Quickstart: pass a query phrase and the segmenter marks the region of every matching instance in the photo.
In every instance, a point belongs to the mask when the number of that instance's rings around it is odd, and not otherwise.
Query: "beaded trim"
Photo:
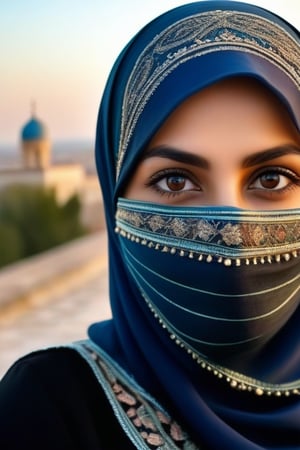
[[[165,212],[159,213],[150,207],[146,212],[137,206],[132,207],[123,200],[119,200],[119,204],[116,215],[116,232],[125,238],[158,251],[209,263],[214,261],[223,264],[227,267],[234,265],[239,267],[243,265],[286,262],[300,255],[300,221],[299,214],[292,215],[267,212],[267,216],[257,215],[251,218],[237,216],[235,220],[233,213],[230,220],[228,220],[228,213],[220,214],[214,218],[203,212],[199,220],[199,212],[192,213],[190,209],[188,218],[175,209],[170,213]]]
[[[168,327],[157,310],[143,292],[142,293],[143,297],[150,310],[161,326],[169,335],[170,339],[177,345],[189,354],[194,361],[202,368],[217,378],[228,383],[231,388],[244,392],[249,392],[254,394],[257,396],[263,396],[288,397],[292,395],[300,395],[300,379],[294,382],[278,384],[274,384],[261,381],[237,372],[207,360],[184,342],[175,334],[173,330]]]
[[[253,14],[237,11],[226,11],[217,10],[196,14],[178,21],[165,29],[148,44],[137,60],[130,76],[125,90],[122,108],[122,112],[119,147],[117,161],[117,177],[118,177],[123,160],[136,125],[148,101],[158,87],[167,76],[181,64],[199,56],[217,51],[236,50],[256,55],[268,60],[283,71],[296,85],[300,87],[300,74],[299,69],[300,51],[299,44],[284,28],[265,18]]]

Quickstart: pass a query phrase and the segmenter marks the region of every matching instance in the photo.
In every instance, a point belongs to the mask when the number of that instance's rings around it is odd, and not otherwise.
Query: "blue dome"
[[[28,122],[26,123],[22,130],[21,135],[21,136],[23,140],[27,140],[42,139],[46,137],[46,129],[42,122],[34,118],[33,118]]]

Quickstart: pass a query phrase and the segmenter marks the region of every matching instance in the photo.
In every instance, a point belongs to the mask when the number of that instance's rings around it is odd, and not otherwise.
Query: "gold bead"
[[[255,390],[255,394],[259,396],[262,396],[264,393],[263,389],[259,388],[256,388]]]

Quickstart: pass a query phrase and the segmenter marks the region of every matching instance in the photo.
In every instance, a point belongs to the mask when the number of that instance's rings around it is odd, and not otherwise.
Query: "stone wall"
[[[9,315],[15,315],[20,313],[33,304],[44,301],[56,294],[60,294],[80,285],[94,276],[107,266],[107,246],[106,229],[73,241],[43,253],[8,266],[0,271],[0,319]]]

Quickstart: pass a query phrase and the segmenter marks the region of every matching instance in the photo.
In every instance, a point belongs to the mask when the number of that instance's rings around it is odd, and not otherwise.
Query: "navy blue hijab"
[[[116,203],[141,153],[153,135],[176,106],[190,95],[222,79],[237,76],[254,77],[271,89],[285,105],[296,126],[300,129],[300,55],[299,32],[280,18],[263,9],[243,3],[228,1],[202,1],[185,5],[168,12],[151,22],[130,41],[117,60],[108,79],[99,111],[96,142],[96,161],[104,199],[109,245],[109,267],[110,297],[113,319],[91,325],[88,336],[131,374],[147,390],[158,399],[192,436],[199,448],[214,449],[300,449],[300,395],[281,399],[256,396],[231,390],[204,372],[168,338],[144,305],[140,293],[127,270],[115,230]],[[283,342],[276,342],[276,350],[262,355],[256,376],[278,382],[290,381],[300,377],[300,355],[299,310],[289,322],[289,333]]]

